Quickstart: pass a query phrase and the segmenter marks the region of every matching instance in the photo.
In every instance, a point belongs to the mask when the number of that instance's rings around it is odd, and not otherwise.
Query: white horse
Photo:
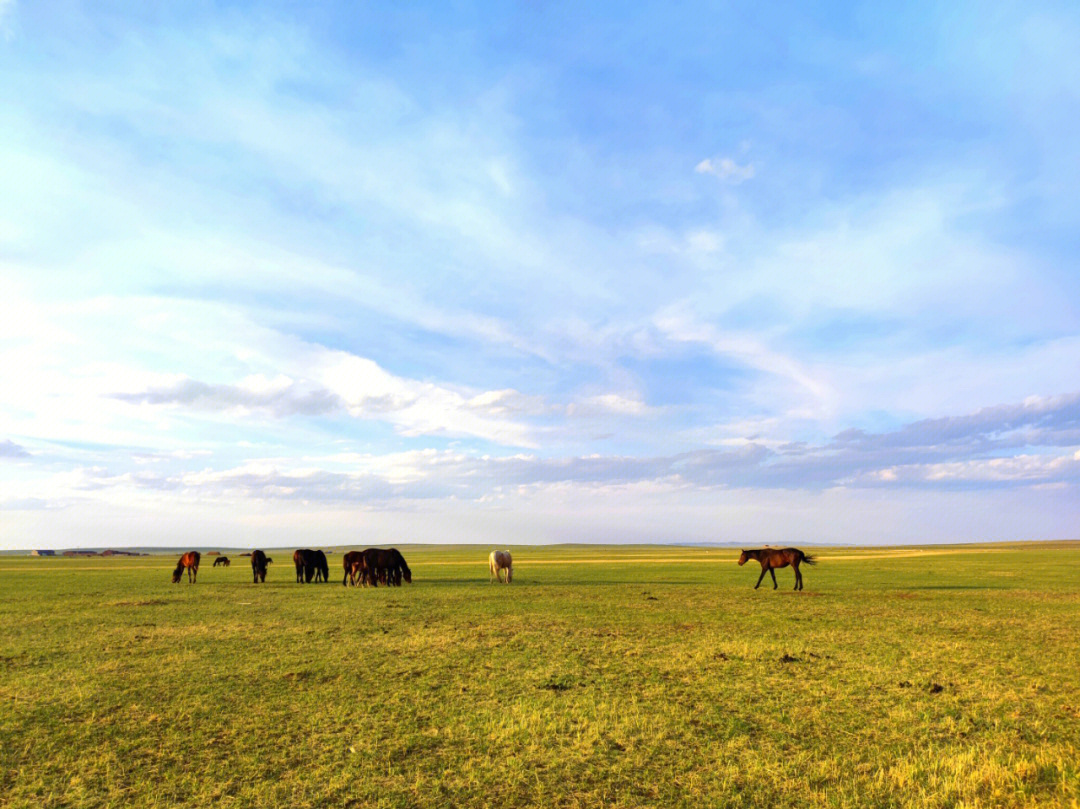
[[[500,582],[504,582],[499,572],[505,570],[505,583],[509,584],[512,580],[513,570],[511,553],[508,550],[504,551],[497,550],[490,552],[489,559],[489,583],[491,583],[491,576]]]

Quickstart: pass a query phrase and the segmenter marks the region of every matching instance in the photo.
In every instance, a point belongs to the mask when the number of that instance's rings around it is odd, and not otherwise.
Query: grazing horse
[[[762,572],[754,589],[758,588],[767,571],[771,575],[774,585],[774,591],[777,585],[774,569],[792,566],[796,576],[795,590],[803,590],[803,578],[799,568],[801,563],[812,565],[817,564],[814,558],[795,548],[776,549],[772,548],[764,548],[752,550],[742,550],[738,562],[741,567],[750,559],[756,560],[761,564]]]
[[[314,574],[315,582],[328,582],[328,561],[325,554],[322,550],[316,550],[312,552],[312,561],[311,566],[314,570]]]
[[[198,567],[201,559],[201,554],[196,551],[189,551],[182,555],[172,575],[172,583],[179,583],[185,569],[187,570],[189,583],[195,583],[197,576]]]
[[[374,586],[379,582],[389,585],[400,586],[403,578],[407,582],[411,583],[411,572],[400,552],[396,549],[369,548],[363,551],[364,565],[366,573],[366,581]]]
[[[218,567],[216,566],[222,565],[226,567],[230,566],[231,562],[227,556],[220,556],[213,562],[213,567]]]
[[[309,549],[299,549],[294,551],[293,558],[296,574],[296,583],[303,583],[305,578],[305,573],[310,563],[309,560],[313,552]],[[307,582],[311,582],[311,573],[307,573]]]
[[[403,577],[405,582],[411,584],[412,580],[411,575],[411,571],[401,553],[395,548],[390,548],[389,552],[392,558],[395,582],[395,586],[400,586]]]
[[[377,548],[368,548],[363,551],[366,574],[366,581],[376,588],[379,582],[386,584],[392,582],[393,578],[392,569],[394,565],[394,559],[388,550]]]
[[[272,561],[262,550],[257,550],[251,553],[251,564],[253,573],[254,583],[265,583],[268,564]]]
[[[347,584],[355,586],[359,583],[366,585],[366,569],[363,552],[359,551],[351,551],[343,554],[343,567],[344,571],[343,586]]]
[[[513,574],[512,557],[509,550],[502,551],[496,550],[490,553],[489,558],[489,583],[491,583],[491,577],[500,582],[504,581],[501,571],[505,571],[505,584],[511,583]]]
[[[299,549],[293,553],[293,559],[296,571],[296,583],[311,583],[313,577],[316,582],[328,580],[328,564],[325,553],[321,550]]]

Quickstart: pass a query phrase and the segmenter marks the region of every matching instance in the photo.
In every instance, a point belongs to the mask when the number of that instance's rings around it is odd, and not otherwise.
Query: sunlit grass
[[[1036,552],[1011,546],[954,549],[941,555],[821,548],[821,564],[805,571],[806,591],[793,594],[791,570],[779,571],[780,590],[753,590],[757,567],[737,568],[731,550],[590,547],[515,549],[515,584],[488,585],[487,548],[403,548],[416,578],[412,587],[367,589],[295,584],[288,564],[273,565],[267,586],[254,586],[243,563],[213,570],[205,560],[196,586],[169,584],[172,557],[79,560],[0,557],[0,701],[0,804],[14,806],[637,806],[1068,806],[1080,800],[1080,588],[1075,575],[1080,545],[1062,545]]]

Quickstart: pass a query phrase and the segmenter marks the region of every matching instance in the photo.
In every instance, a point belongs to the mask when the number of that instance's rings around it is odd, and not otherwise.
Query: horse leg
[[[763,564],[761,574],[754,588],[754,589],[758,589],[768,569]]]
[[[776,590],[778,586],[777,581],[775,575],[774,569],[770,567],[769,572],[772,578],[774,585],[774,590]]]

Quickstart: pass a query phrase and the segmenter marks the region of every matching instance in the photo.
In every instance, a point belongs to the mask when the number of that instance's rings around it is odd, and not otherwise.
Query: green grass
[[[733,550],[590,547],[515,548],[515,583],[489,586],[485,548],[402,548],[414,571],[413,586],[361,590],[340,586],[340,554],[332,555],[330,585],[297,585],[285,551],[276,550],[267,585],[254,586],[245,559],[215,570],[206,556],[196,586],[168,582],[176,556],[79,560],[0,556],[0,805],[36,807],[349,806],[623,806],[1078,806],[1080,800],[1080,543],[1054,545],[966,547],[920,556],[892,549],[820,549],[821,564],[805,569],[806,591],[793,594],[791,570],[778,571],[781,590],[753,590],[758,566],[737,567]]]

